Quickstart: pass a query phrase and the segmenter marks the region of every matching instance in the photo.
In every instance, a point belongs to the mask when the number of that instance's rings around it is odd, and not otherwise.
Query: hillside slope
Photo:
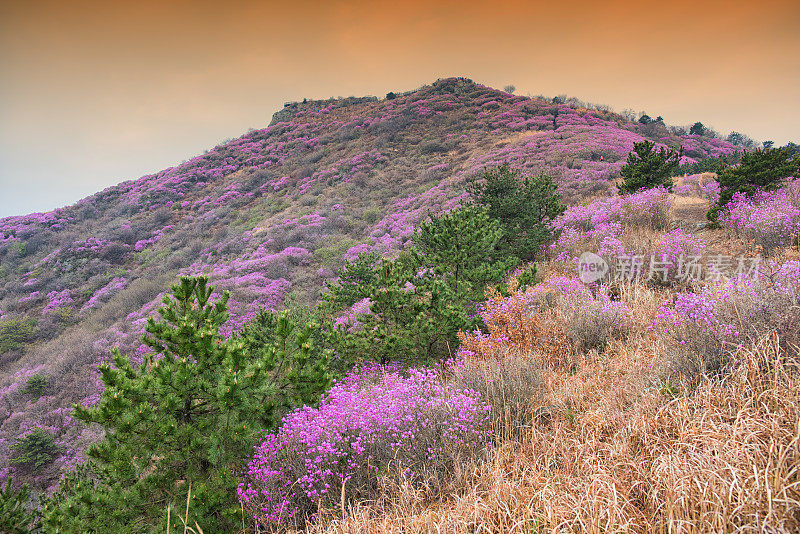
[[[571,107],[514,95],[453,77],[389,99],[354,98],[287,104],[265,129],[251,131],[178,166],[114,186],[63,209],[0,220],[0,476],[8,472],[8,444],[17,434],[40,425],[58,436],[63,455],[37,478],[45,486],[61,468],[79,460],[84,446],[96,438],[96,430],[79,428],[69,419],[69,404],[93,401],[99,390],[93,367],[116,345],[135,358],[143,352],[139,340],[146,318],[160,301],[160,294],[179,273],[209,273],[216,287],[233,291],[228,332],[235,332],[259,309],[316,301],[321,285],[346,258],[371,249],[387,255],[405,246],[417,221],[428,213],[452,207],[465,197],[465,183],[482,169],[505,162],[529,174],[544,172],[555,178],[567,203],[574,204],[610,191],[634,142],[645,139],[685,150],[684,163],[731,153],[738,149],[724,142],[698,136],[675,137],[660,123],[645,125],[630,122],[613,113]],[[34,395],[24,389],[29,377],[39,374],[47,378],[47,388]]]

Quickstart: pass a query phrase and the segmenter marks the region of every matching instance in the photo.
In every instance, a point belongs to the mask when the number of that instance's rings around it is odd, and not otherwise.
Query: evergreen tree
[[[736,131],[731,131],[727,137],[726,136],[726,141],[732,144],[739,146],[751,148],[755,146],[755,142],[751,138],[746,135]]]
[[[52,462],[59,452],[60,448],[55,442],[55,437],[49,432],[42,428],[36,428],[23,436],[19,437],[15,441],[9,448],[13,452],[9,462],[30,471],[35,472]]]
[[[705,135],[706,131],[706,129],[702,123],[700,122],[696,122],[691,126],[689,131],[690,135],[697,135],[701,136]]]
[[[329,327],[327,340],[349,367],[364,360],[376,360],[382,363],[397,361],[412,363],[428,360],[429,355],[426,350],[434,330],[433,324],[429,321],[426,312],[430,309],[429,294],[425,292],[418,277],[413,256],[407,253],[394,260],[382,260],[374,266],[374,280],[362,287],[364,296],[368,299],[369,311],[352,318],[361,324],[355,328]],[[339,300],[337,295],[339,287],[334,285],[326,297],[332,302]]]
[[[502,281],[504,274],[517,265],[519,260],[515,255],[506,253],[502,247],[504,232],[499,220],[490,218],[483,207],[465,206],[440,216],[433,216],[419,226],[413,237],[415,262],[423,274],[420,286],[430,297],[430,319],[437,329],[428,349],[434,355],[449,355],[457,345],[457,332],[471,330],[478,326],[477,303],[482,302],[487,287],[498,284]]]
[[[26,507],[30,498],[30,492],[27,484],[18,489],[13,489],[11,486],[12,478],[8,477],[5,482],[5,486],[0,486],[0,532],[7,534],[26,534],[34,531],[37,524],[37,520],[32,513],[30,513]]]
[[[369,299],[369,311],[356,317],[359,324],[345,328],[328,325],[328,339],[337,353],[352,364],[364,359],[376,359],[382,362],[424,363],[452,355],[457,345],[457,332],[474,329],[479,323],[475,306],[482,298],[487,285],[499,283],[505,272],[517,263],[516,257],[505,255],[499,248],[503,234],[499,222],[488,217],[484,210],[471,206],[456,209],[445,215],[432,217],[420,225],[413,239],[414,245],[396,259],[374,262],[369,258],[349,263],[340,274],[339,280],[330,284],[324,300],[328,309],[335,312],[361,299]],[[354,276],[361,281],[358,295],[352,293]],[[365,275],[362,269],[371,264],[371,274]]]
[[[775,149],[760,149],[742,154],[740,165],[726,168],[720,171],[717,178],[721,189],[719,201],[706,215],[709,220],[716,223],[720,212],[731,199],[735,193],[741,193],[750,196],[760,191],[775,190],[781,186],[786,177],[800,177],[800,158],[793,158],[789,146]]]
[[[692,163],[687,163],[679,165],[675,174],[677,176],[684,174],[698,174],[706,172],[712,172],[719,173],[728,166],[738,164],[741,158],[741,152],[735,152],[730,154],[714,157],[702,159]]]
[[[633,193],[640,190],[661,186],[671,190],[672,184],[671,179],[678,167],[683,150],[678,151],[662,148],[655,150],[655,144],[646,140],[634,144],[634,151],[629,154],[626,165],[622,167],[621,171],[624,181],[619,187],[620,193]]]
[[[484,207],[488,216],[499,221],[503,231],[500,247],[503,253],[527,260],[532,258],[554,238],[549,223],[565,209],[558,194],[556,185],[549,176],[522,177],[518,171],[512,171],[507,163],[498,167],[484,172],[480,180],[472,183],[469,189],[477,204]]]
[[[276,411],[291,404],[312,401],[328,384],[324,358],[311,358],[313,350],[309,341],[312,325],[298,330],[281,315],[274,324],[274,339],[264,347],[257,347],[239,337],[224,339],[218,331],[228,318],[226,293],[214,302],[206,277],[183,277],[159,310],[160,319],[149,318],[144,343],[154,350],[136,367],[127,358],[114,350],[112,363],[101,364],[100,370],[105,390],[94,407],[76,406],[75,417],[88,424],[101,424],[106,430],[105,440],[89,448],[90,463],[78,477],[73,477],[46,506],[45,523],[62,531],[101,532],[147,532],[162,529],[166,506],[184,506],[191,486],[193,514],[206,532],[231,531],[242,519],[235,492],[237,481],[234,473],[253,446],[261,429],[275,424]],[[293,337],[294,349],[288,350],[286,340]]]
[[[332,355],[325,347],[320,324],[311,313],[298,310],[285,310],[277,313],[263,310],[238,333],[250,358],[261,361],[273,377],[261,399],[256,401],[261,405],[263,428],[275,428],[286,413],[298,406],[311,406],[317,403],[322,392],[328,389],[331,381],[328,371],[328,365]]]
[[[484,209],[472,205],[459,208],[440,216],[432,216],[418,227],[413,237],[414,250],[417,254],[417,261],[422,268],[427,269],[429,274],[443,281],[456,293],[463,293],[463,299],[458,299],[463,305],[466,300],[478,301],[482,299],[486,286],[500,281],[505,273],[516,265],[517,259],[502,252],[500,246],[503,236],[503,229],[499,220],[490,218]]]
[[[376,266],[381,262],[381,257],[373,252],[360,255],[353,260],[347,261],[339,271],[336,280],[326,280],[324,285],[326,289],[325,300],[327,309],[337,309],[350,306],[368,296],[370,289],[377,281],[377,273]]]

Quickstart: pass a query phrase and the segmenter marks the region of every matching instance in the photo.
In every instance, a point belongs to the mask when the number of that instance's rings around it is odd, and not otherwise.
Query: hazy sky
[[[152,1],[118,2],[7,0],[0,4],[0,216],[48,210],[70,203],[110,185],[179,163],[228,138],[239,136],[250,127],[264,127],[284,101],[405,91],[447,76],[464,76],[497,88],[514,83],[518,94],[567,94],[589,101],[661,115],[669,124],[685,124],[699,120],[725,133],[734,128],[758,140],[771,139],[779,144],[800,139],[800,4],[797,0],[652,2],[639,0],[560,2],[395,1],[253,2]]]

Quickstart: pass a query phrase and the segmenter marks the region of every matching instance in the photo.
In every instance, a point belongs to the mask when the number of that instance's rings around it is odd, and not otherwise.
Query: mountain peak
[[[71,206],[48,213],[0,219],[0,322],[21,335],[0,358],[0,390],[38,372],[53,378],[53,394],[41,403],[56,411],[95,393],[94,366],[115,346],[136,360],[145,351],[140,342],[146,319],[159,307],[162,293],[179,274],[207,274],[217,290],[231,290],[229,335],[239,330],[260,308],[277,309],[290,301],[301,304],[317,302],[323,284],[347,260],[368,251],[391,256],[408,246],[416,224],[430,213],[447,211],[464,201],[467,182],[483,170],[505,163],[525,175],[547,173],[555,180],[566,203],[575,204],[612,192],[621,167],[635,142],[647,139],[666,146],[684,145],[684,163],[734,152],[738,149],[717,139],[671,133],[663,124],[638,124],[612,113],[514,95],[461,78],[443,78],[413,91],[387,95],[290,102],[275,114],[270,125],[224,143],[176,167],[113,186]],[[38,417],[22,396],[14,399],[19,416],[0,423],[0,470],[8,458],[7,446],[26,420]],[[59,429],[58,439],[75,443],[81,431],[73,424]]]

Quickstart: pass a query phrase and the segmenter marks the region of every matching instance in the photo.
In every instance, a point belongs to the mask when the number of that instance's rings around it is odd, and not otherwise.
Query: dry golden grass
[[[311,530],[319,532],[675,532],[796,532],[800,527],[800,384],[791,370],[777,360],[774,341],[762,340],[761,346],[743,351],[741,367],[724,382],[705,382],[690,395],[670,398],[647,384],[647,373],[637,372],[636,351],[625,351],[576,375],[548,381],[549,401],[561,407],[517,441],[507,441],[459,476],[460,492],[433,504],[419,498],[411,488],[404,488],[405,495],[380,508],[367,505],[348,510],[344,517]]]
[[[689,228],[702,226],[708,223],[706,215],[711,206],[708,200],[697,197],[685,197],[673,195],[671,196],[673,203],[671,211],[671,215],[678,225]]]
[[[432,498],[430,492],[409,487],[393,488],[391,497],[380,503],[366,503],[346,509],[345,513],[307,528],[314,533],[632,532],[637,533],[764,532],[800,532],[800,375],[794,363],[783,361],[777,340],[768,337],[740,350],[738,367],[725,380],[705,380],[691,390],[663,381],[664,350],[657,333],[646,328],[665,295],[663,290],[636,283],[619,288],[621,297],[634,311],[635,332],[624,341],[611,341],[602,353],[589,352],[572,373],[561,366],[541,365],[535,422],[515,439],[507,439],[480,459],[463,463],[450,494]]]

